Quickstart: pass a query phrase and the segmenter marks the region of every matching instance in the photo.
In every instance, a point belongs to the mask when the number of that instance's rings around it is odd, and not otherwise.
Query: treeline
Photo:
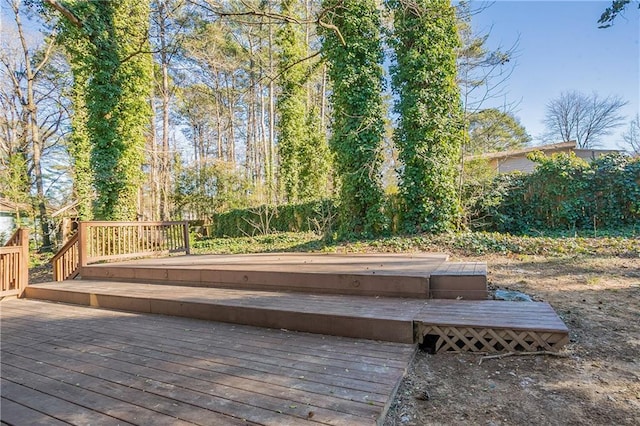
[[[616,154],[605,155],[589,163],[572,155],[562,154],[546,157],[539,152],[531,155],[531,159],[536,162],[536,169],[530,174],[515,173],[495,175],[466,183],[463,190],[468,201],[465,228],[476,231],[494,231],[513,234],[544,235],[556,232],[567,234],[589,231],[589,235],[599,235],[604,232],[621,229],[634,229],[636,233],[640,232],[640,159]],[[267,205],[245,209],[234,209],[213,216],[210,224],[195,227],[203,237],[234,237],[264,235],[275,232],[313,232],[329,239],[334,238],[340,226],[337,214],[339,200],[326,199],[307,203],[271,207]],[[384,203],[384,213],[391,225],[390,233],[402,233],[401,225],[403,212],[396,196],[388,195]]]
[[[300,203],[325,198],[338,198],[341,232],[371,235],[388,231],[393,226],[385,212],[385,192],[397,192],[405,231],[439,231],[460,226],[459,167],[462,147],[469,154],[483,150],[476,141],[492,140],[485,132],[499,114],[483,113],[467,94],[475,83],[480,88],[507,61],[509,52],[489,52],[482,46],[486,37],[472,35],[469,5],[463,2],[456,12],[448,0],[388,1],[323,0],[244,1],[170,0],[101,2],[4,0],[15,21],[3,35],[0,134],[0,196],[32,206],[31,215],[39,221],[43,245],[48,246],[52,212],[72,204],[80,219],[142,219],[209,218],[215,213],[238,207]],[[393,133],[384,91],[384,56],[392,60],[391,76],[398,122]],[[527,134],[512,119],[506,137],[502,128],[500,147],[513,147],[528,142]],[[483,129],[481,137],[473,141],[474,129]],[[394,49],[384,52],[385,42]]]

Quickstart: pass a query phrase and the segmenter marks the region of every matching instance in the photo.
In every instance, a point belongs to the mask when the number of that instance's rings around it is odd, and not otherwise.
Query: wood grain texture
[[[269,424],[273,425],[304,424],[369,425],[381,418],[415,350],[415,346],[308,334],[153,315],[137,314],[27,300],[2,301],[2,422],[13,423],[17,417],[23,419],[19,424],[57,424],[56,421],[77,424]]]

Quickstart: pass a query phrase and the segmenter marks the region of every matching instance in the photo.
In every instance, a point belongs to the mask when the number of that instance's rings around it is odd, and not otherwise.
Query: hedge
[[[538,164],[532,174],[501,174],[487,180],[468,185],[464,190],[464,194],[476,194],[468,205],[468,228],[473,230],[492,231],[516,234],[546,234],[550,231],[569,231],[630,229],[636,226],[640,232],[640,159],[616,154],[606,155],[588,163],[572,155],[561,154],[548,157],[538,153],[530,158]],[[270,206],[234,210],[213,216],[211,225],[207,225],[208,235],[214,237],[232,237],[262,235],[275,232],[314,232],[330,236],[338,227],[336,201],[329,199],[324,199],[303,204]],[[384,212],[392,226],[392,230],[397,232],[401,220],[400,207],[396,196],[387,196]]]
[[[483,196],[478,198],[472,208],[471,228],[483,230],[522,234],[561,230],[614,229],[632,226],[640,226],[640,158],[633,158],[619,154],[612,154],[600,157],[588,163],[572,155],[561,154],[546,157],[540,153],[535,153],[529,158],[539,164],[532,174],[500,174],[486,185]]]

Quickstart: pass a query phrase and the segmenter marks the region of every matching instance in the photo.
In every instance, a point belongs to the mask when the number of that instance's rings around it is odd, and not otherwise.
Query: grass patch
[[[313,232],[306,233],[279,233],[261,236],[234,238],[208,238],[194,241],[192,245],[193,252],[199,254],[230,254],[276,252],[307,252],[374,253],[431,252],[444,252],[453,253],[463,256],[473,256],[489,254],[507,254],[530,255],[561,256],[589,255],[594,256],[640,257],[640,236],[609,236],[594,238],[590,237],[544,236],[517,236],[499,233],[477,232],[448,233],[434,235],[398,236],[368,240],[359,240],[327,242]]]

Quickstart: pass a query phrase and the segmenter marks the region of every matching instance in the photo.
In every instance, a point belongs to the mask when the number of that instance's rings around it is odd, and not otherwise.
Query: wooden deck
[[[223,287],[236,289],[303,292],[371,296],[422,298],[487,299],[486,264],[482,262],[448,262],[446,254],[353,254],[265,253],[267,254],[179,256],[83,266],[81,275],[84,279],[103,280],[209,287]]]
[[[498,337],[504,341],[488,340],[476,346],[474,341],[468,347],[439,344],[438,350],[556,350],[567,342],[568,330],[549,304],[541,302],[515,302],[484,300],[462,300],[418,299],[246,290],[100,281],[75,281],[56,283],[43,283],[27,287],[25,295],[29,298],[49,300],[114,309],[181,316],[265,327],[403,343],[422,342],[426,335],[440,335],[445,339],[465,340],[459,336],[450,337],[450,332],[472,333],[476,329],[505,330],[518,336],[512,346],[504,344],[515,339],[513,335]],[[535,338],[539,333],[544,333],[543,338]],[[522,345],[528,338],[529,344]]]
[[[415,351],[415,345],[368,341],[155,315],[129,313],[29,300],[12,299],[0,302],[1,336],[1,422],[18,425],[55,424],[222,425],[249,424],[274,425],[319,424],[346,425],[372,425],[381,420]]]

